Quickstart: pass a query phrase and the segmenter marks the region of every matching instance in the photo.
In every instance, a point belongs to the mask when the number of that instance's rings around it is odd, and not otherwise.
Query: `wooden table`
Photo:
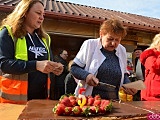
[[[25,107],[25,105],[10,104],[6,103],[0,103],[0,120],[17,120],[18,118],[18,117],[22,111]]]
[[[112,112],[104,115],[99,116],[83,117],[65,116],[58,116],[53,113],[52,110],[54,106],[58,101],[48,100],[32,100],[28,102],[25,108],[20,115],[19,114],[18,120],[28,120],[33,119],[40,120],[38,119],[47,120],[56,120],[54,119],[63,120],[75,120],[79,119],[88,120],[107,120],[113,118],[113,119],[117,118],[121,118],[122,115],[124,119],[131,119],[131,120],[139,118],[137,119],[140,120],[146,120],[147,118],[147,114],[152,113],[160,113],[160,101],[137,101],[120,103],[116,102],[113,102],[113,108]]]

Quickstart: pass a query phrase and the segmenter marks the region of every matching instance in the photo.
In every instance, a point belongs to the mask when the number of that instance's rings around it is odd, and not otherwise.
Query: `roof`
[[[117,11],[101,8],[90,6],[83,5],[79,4],[54,0],[42,0],[45,6],[45,9],[46,17],[57,19],[66,20],[68,20],[87,23],[99,24],[105,20],[108,19],[112,18],[116,18],[122,21],[124,25],[128,27],[128,28],[146,31],[159,32],[160,30],[160,19],[144,16],[140,15],[132,14],[124,12]],[[20,0],[0,0],[0,11],[12,11],[14,7]]]

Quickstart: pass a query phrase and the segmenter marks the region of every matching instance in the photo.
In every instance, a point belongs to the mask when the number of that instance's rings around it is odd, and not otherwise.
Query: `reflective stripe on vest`
[[[22,103],[27,102],[27,96],[28,80],[28,74],[17,75],[9,74],[5,74],[1,72],[0,80],[1,88],[1,92],[0,90],[1,96],[0,94],[1,98],[1,102],[6,103],[17,103],[21,104]]]
[[[19,75],[7,74],[0,71],[0,90],[1,102],[6,103],[19,103],[19,104],[27,102],[27,98],[28,80],[28,76],[27,72],[26,74]],[[21,40],[21,38],[18,38],[16,42],[12,34],[11,27],[9,26],[4,26],[7,28],[8,32],[12,38],[14,42],[15,46],[15,59],[25,60],[26,61],[28,60],[28,56],[27,49],[26,40],[24,36]],[[50,45],[50,37],[48,36],[49,39],[42,39],[46,46],[48,51],[48,58],[50,61],[49,43]]]
[[[27,96],[25,95],[20,94],[22,95],[20,95],[8,94],[4,92],[2,92],[1,96],[2,94],[2,98],[3,98],[14,101],[26,101],[27,100]],[[11,98],[13,99],[10,99]]]

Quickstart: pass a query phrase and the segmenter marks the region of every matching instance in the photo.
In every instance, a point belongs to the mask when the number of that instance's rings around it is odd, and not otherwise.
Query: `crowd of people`
[[[160,34],[156,34],[150,47],[143,51],[141,48],[137,48],[133,51],[135,55],[134,70],[137,80],[142,80],[146,86],[146,89],[139,91],[133,88],[123,87],[123,84],[133,82],[128,78],[127,67],[127,59],[126,48],[121,44],[121,40],[126,36],[127,30],[119,20],[115,19],[109,19],[104,21],[100,27],[99,34],[99,38],[85,40],[82,45],[75,58],[68,63],[68,51],[64,49],[60,50],[58,55],[53,55],[50,45],[51,41],[50,37],[44,30],[42,24],[44,20],[44,4],[38,0],[32,0],[26,1],[22,0],[8,16],[1,22],[0,41],[0,102],[5,103],[9,103],[24,104],[28,101],[34,99],[49,99],[58,100],[63,94],[74,94],[78,96],[80,88],[85,88],[84,96],[90,95],[94,96],[98,94],[104,99],[119,100],[119,90],[123,89],[124,93],[135,96],[137,94],[138,98],[134,100],[143,100],[147,101],[156,100],[160,100],[160,62],[159,58],[160,52]],[[99,82],[110,84],[110,85],[106,87],[102,86]]]

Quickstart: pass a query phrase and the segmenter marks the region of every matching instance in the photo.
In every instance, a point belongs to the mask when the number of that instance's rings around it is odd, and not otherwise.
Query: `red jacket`
[[[141,62],[145,67],[145,81],[146,89],[142,90],[141,93],[141,99],[144,100],[150,101],[155,100],[160,101],[160,51],[158,51],[154,49],[148,49],[144,51],[143,51],[140,56],[140,60]]]

